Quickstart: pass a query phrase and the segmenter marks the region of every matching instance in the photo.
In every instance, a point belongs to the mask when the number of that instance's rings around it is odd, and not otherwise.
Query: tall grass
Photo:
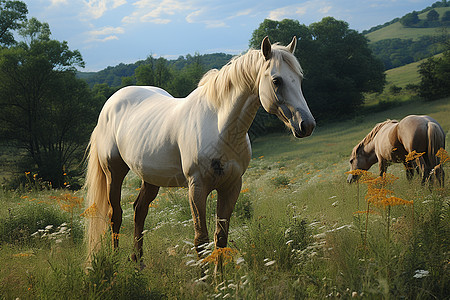
[[[150,207],[145,227],[143,260],[146,267],[142,270],[127,258],[132,253],[133,231],[133,203],[138,193],[139,179],[131,175],[125,180],[122,201],[124,221],[121,230],[119,251],[112,251],[108,242],[95,257],[91,269],[85,270],[86,253],[82,237],[83,211],[71,199],[80,199],[83,195],[71,192],[25,189],[14,191],[0,190],[0,299],[71,299],[75,298],[90,299],[280,299],[368,298],[443,299],[449,295],[450,283],[448,265],[450,244],[449,175],[445,187],[430,190],[421,186],[419,177],[410,183],[406,179],[402,165],[390,166],[389,172],[400,178],[388,187],[399,198],[414,202],[413,206],[371,207],[372,213],[356,213],[367,210],[366,196],[369,189],[364,185],[348,185],[345,181],[349,155],[353,147],[376,123],[387,118],[398,118],[417,111],[426,112],[440,121],[445,130],[450,130],[450,120],[446,117],[450,111],[449,101],[443,100],[429,104],[415,103],[394,108],[385,113],[374,113],[365,119],[351,120],[321,128],[310,138],[299,141],[286,135],[261,138],[254,143],[254,157],[245,176],[242,190],[230,224],[228,261],[223,265],[219,276],[213,276],[216,265],[214,255],[207,261],[198,260],[192,241],[194,235],[186,189],[163,188]],[[214,193],[208,199],[207,213],[210,237],[213,241],[216,197]],[[205,256],[212,254],[214,250],[210,244]],[[450,169],[448,164],[445,168],[448,176]]]

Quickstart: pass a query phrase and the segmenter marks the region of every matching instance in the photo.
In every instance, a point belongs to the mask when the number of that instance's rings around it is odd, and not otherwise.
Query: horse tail
[[[439,126],[436,124],[432,122],[428,123],[428,159],[430,163],[432,168],[439,164],[439,159],[436,155],[437,151],[441,148],[445,147],[444,143],[443,142],[443,138],[445,138],[442,133]]]
[[[103,236],[107,230],[110,223],[108,216],[110,208],[107,195],[107,183],[106,176],[101,165],[98,155],[97,142],[98,129],[96,128],[92,133],[88,149],[89,149],[87,170],[85,188],[87,191],[86,195],[88,207],[85,212],[87,219],[86,234],[88,250],[89,261],[92,261],[92,255],[100,249]]]
[[[440,167],[440,159],[436,155],[436,154],[440,148],[445,148],[445,135],[439,125],[430,121],[428,124],[428,159],[430,163],[430,169],[434,171],[435,175],[441,184],[441,177],[443,177],[443,171]]]

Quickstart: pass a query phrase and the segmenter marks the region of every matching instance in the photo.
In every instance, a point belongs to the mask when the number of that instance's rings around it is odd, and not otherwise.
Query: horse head
[[[362,170],[367,171],[377,160],[376,156],[375,151],[369,152],[365,152],[363,144],[358,144],[353,150],[350,159],[350,171],[358,170]],[[349,174],[347,181],[349,183],[353,183],[359,179],[360,175]]]
[[[303,78],[302,70],[297,60],[293,54],[296,47],[297,38],[295,36],[292,41],[288,46],[284,47],[277,45],[272,45],[266,36],[261,45],[261,52],[269,67],[260,73],[259,90],[259,96],[262,106],[267,112],[275,115],[286,124],[287,127],[291,129],[295,137],[302,138],[311,135],[316,125],[315,120],[310,111],[302,92],[301,86],[301,82]]]

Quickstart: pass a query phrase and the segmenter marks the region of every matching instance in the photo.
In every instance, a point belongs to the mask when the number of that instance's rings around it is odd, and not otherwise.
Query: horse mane
[[[366,145],[371,142],[382,127],[388,123],[398,123],[398,121],[396,120],[391,120],[389,119],[385,121],[377,124],[375,126],[364,138],[364,139],[355,146],[352,151],[352,157],[356,157],[357,152],[359,149],[360,148]]]
[[[230,103],[233,96],[244,91],[248,91],[253,94],[257,94],[259,86],[259,82],[262,73],[273,68],[274,64],[278,64],[282,61],[286,62],[293,70],[301,76],[303,75],[303,71],[294,55],[285,47],[277,44],[272,44],[272,58],[266,61],[260,50],[250,49],[247,53],[234,57],[224,66],[220,70],[212,69],[205,74],[199,82],[198,87],[202,87],[201,92],[208,100],[213,107],[218,108],[225,103]]]

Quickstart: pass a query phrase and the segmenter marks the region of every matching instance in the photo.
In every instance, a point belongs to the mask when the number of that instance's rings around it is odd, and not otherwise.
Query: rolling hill
[[[366,36],[372,44],[373,43],[383,40],[388,39],[410,39],[417,40],[421,37],[426,36],[437,36],[441,34],[443,27],[419,28],[406,27],[401,24],[400,21],[394,23],[367,34]],[[450,11],[450,7],[437,7],[439,8],[434,8],[439,14],[442,18],[446,11]],[[426,19],[427,12],[422,12],[424,13],[419,14],[419,19],[424,20]]]

